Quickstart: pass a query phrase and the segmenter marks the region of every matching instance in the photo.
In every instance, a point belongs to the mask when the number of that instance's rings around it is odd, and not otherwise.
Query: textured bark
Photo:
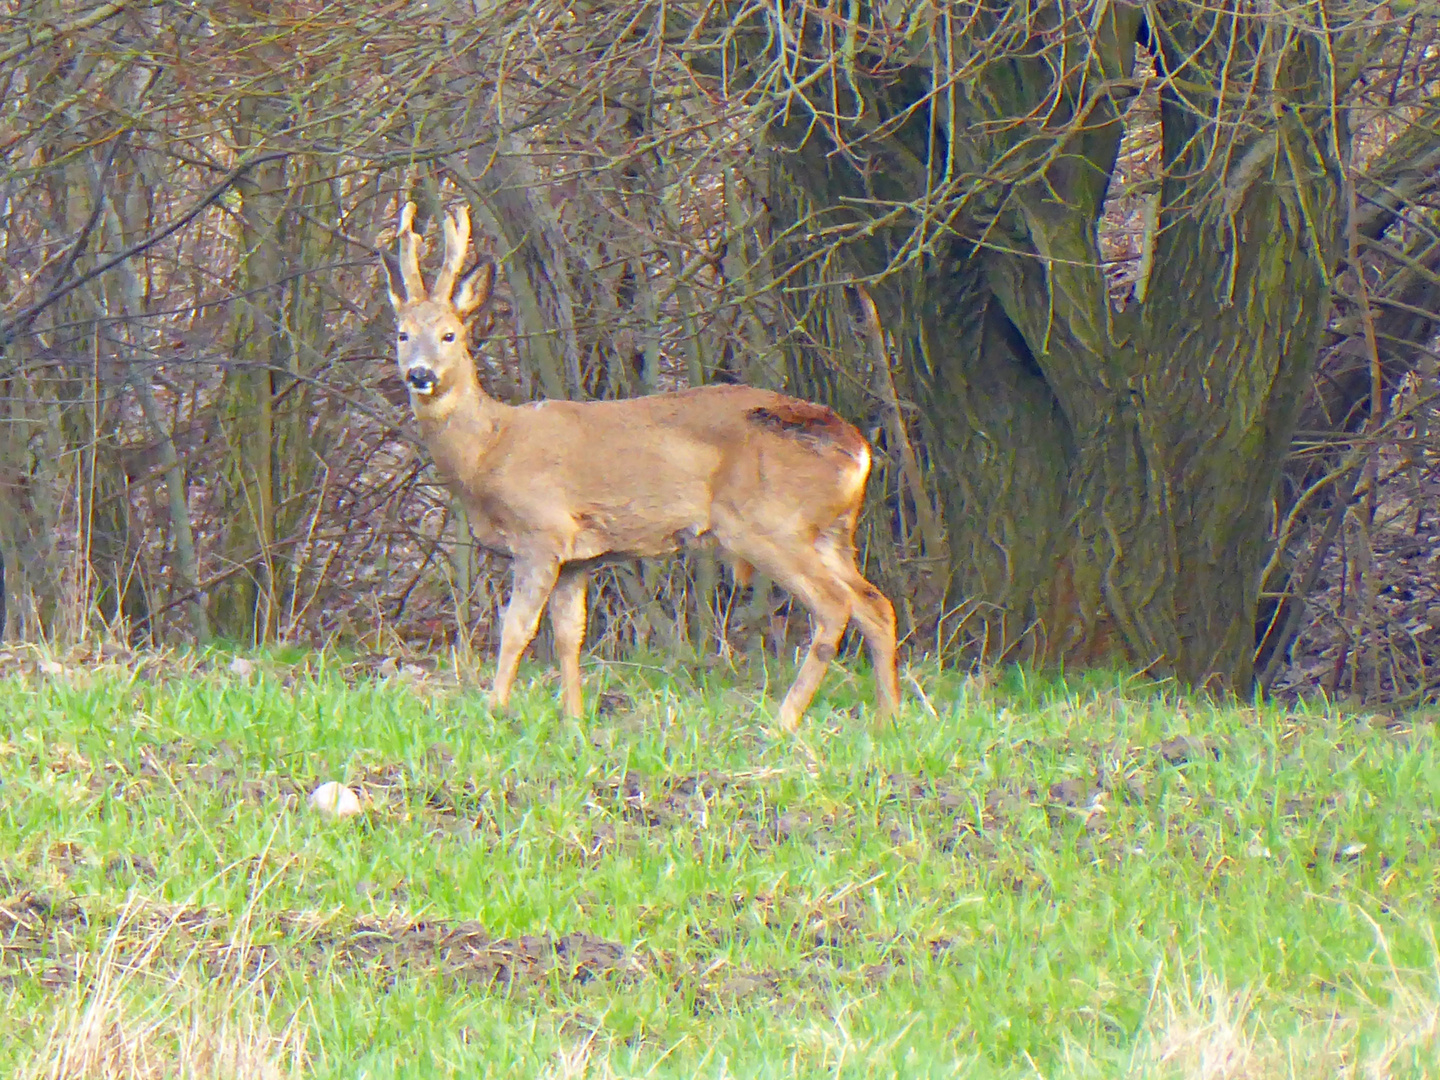
[[[185,470],[176,450],[174,439],[150,386],[150,375],[142,358],[153,354],[144,339],[147,335],[144,323],[136,320],[145,308],[145,287],[133,261],[118,267],[118,308],[125,321],[118,330],[130,355],[126,377],[156,440],[159,466],[165,477],[169,521],[173,540],[175,572],[182,586],[195,596],[189,605],[192,631],[200,645],[209,644],[211,635],[205,600],[199,591],[199,578],[188,501],[188,482]],[[106,222],[114,248],[122,249],[144,232],[145,222],[138,220],[138,200],[128,200],[107,208]]]
[[[271,638],[302,601],[306,545],[299,539],[315,512],[317,480],[331,418],[316,408],[312,376],[326,361],[327,334],[322,280],[315,274],[298,272],[336,261],[335,237],[316,224],[336,217],[333,195],[312,159],[276,157],[237,180],[241,250],[230,352],[220,403],[226,455],[223,475],[227,499],[224,556],[229,564],[249,567],[215,590],[213,612],[218,632],[259,642]],[[255,151],[283,139],[287,118],[259,95],[241,100],[234,132],[241,148]]]
[[[231,565],[252,565],[252,569],[227,581],[214,591],[212,611],[217,631],[242,640],[263,641],[273,636],[278,616],[277,583],[272,555],[277,537],[274,456],[276,448],[274,415],[275,373],[286,366],[281,335],[284,262],[280,245],[286,187],[284,161],[271,161],[238,181],[241,264],[235,291],[241,298],[232,325],[229,363],[224,377],[221,431],[225,434],[223,469],[226,503],[223,557]],[[242,99],[234,133],[236,144],[247,149],[262,144],[273,121],[259,99]]]

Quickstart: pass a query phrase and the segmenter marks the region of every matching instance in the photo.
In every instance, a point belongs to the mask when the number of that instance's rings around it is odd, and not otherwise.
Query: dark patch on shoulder
[[[832,446],[857,457],[866,449],[865,441],[858,431],[827,406],[798,400],[783,398],[771,406],[757,406],[747,411],[747,420],[758,426],[806,442],[818,451],[824,447]]]

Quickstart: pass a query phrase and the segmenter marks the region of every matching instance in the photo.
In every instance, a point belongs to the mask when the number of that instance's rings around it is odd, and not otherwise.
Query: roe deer
[[[480,387],[463,323],[490,300],[497,269],[488,259],[462,274],[471,235],[466,208],[444,222],[446,255],[432,290],[427,291],[420,267],[421,237],[413,231],[414,203],[402,208],[398,233],[400,256],[381,250],[397,324],[398,363],[420,431],[440,473],[467,510],[471,530],[481,546],[512,558],[513,589],[504,617],[493,695],[495,706],[506,706],[522,653],[533,638],[548,600],[567,713],[583,714],[579,659],[586,622],[586,593],[590,569],[606,556],[663,557],[701,540],[714,542],[730,556],[742,587],[757,567],[799,598],[812,614],[815,628],[807,656],[780,708],[778,721],[790,731],[810,704],[850,617],[858,624],[873,659],[880,717],[890,717],[899,701],[894,607],[856,567],[853,539],[870,465],[870,448],[860,433],[827,407],[744,385],[709,386],[628,399],[585,402],[549,400],[518,406],[497,402]]]

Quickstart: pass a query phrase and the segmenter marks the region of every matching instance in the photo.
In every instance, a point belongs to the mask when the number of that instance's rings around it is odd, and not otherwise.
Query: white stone
[[[361,814],[361,805],[358,797],[354,791],[336,781],[329,781],[318,786],[309,797],[309,805],[321,815],[330,818],[343,819]]]

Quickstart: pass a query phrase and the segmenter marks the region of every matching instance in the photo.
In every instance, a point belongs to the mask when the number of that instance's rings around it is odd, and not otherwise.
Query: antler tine
[[[415,303],[428,299],[420,266],[420,252],[423,239],[413,231],[413,220],[417,208],[415,202],[407,202],[401,211],[398,233],[401,254],[400,265],[408,302]]]
[[[462,205],[443,223],[446,243],[446,257],[444,265],[435,283],[434,296],[437,300],[449,300],[454,289],[455,283],[464,265],[470,239],[470,225],[468,207]]]

